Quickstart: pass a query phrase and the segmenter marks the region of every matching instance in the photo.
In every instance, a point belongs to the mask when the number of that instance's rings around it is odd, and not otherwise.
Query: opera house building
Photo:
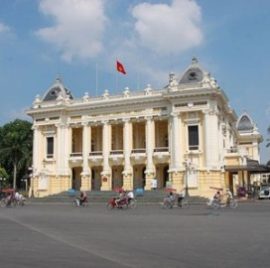
[[[162,89],[154,89],[149,85],[141,91],[133,91],[126,87],[120,95],[111,95],[107,89],[100,97],[91,97],[87,93],[80,98],[74,98],[72,92],[66,88],[61,80],[57,79],[42,97],[37,96],[27,114],[32,117],[34,134],[33,147],[33,172],[31,182],[31,190],[34,196],[39,197],[55,194],[71,189],[91,191],[109,191],[119,187],[129,190],[139,188],[150,190],[152,179],[156,177],[158,190],[169,186],[179,191],[184,188],[188,189],[190,195],[207,196],[212,195],[214,188],[229,188],[235,192],[237,186],[246,186],[256,179],[257,175],[252,173],[248,167],[248,163],[259,163],[259,144],[263,139],[250,116],[244,112],[239,118],[229,104],[228,98],[212,76],[201,67],[196,58],[180,77],[170,74]]]

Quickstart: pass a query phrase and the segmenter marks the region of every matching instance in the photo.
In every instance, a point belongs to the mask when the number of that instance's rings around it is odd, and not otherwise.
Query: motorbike
[[[114,197],[113,197],[108,201],[107,206],[107,208],[110,209],[119,208],[117,209],[130,208],[135,208],[137,204],[137,202],[135,198],[124,197],[124,198],[117,202],[116,202],[118,198]]]

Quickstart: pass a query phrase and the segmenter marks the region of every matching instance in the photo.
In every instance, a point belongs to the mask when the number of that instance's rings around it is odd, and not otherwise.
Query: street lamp
[[[185,196],[186,198],[189,197],[189,189],[188,191],[189,185],[188,186],[189,177],[190,173],[193,167],[192,158],[192,152],[191,152],[186,156],[188,156],[183,163],[185,167]]]
[[[188,186],[188,178],[190,167],[190,162],[187,160],[186,159],[183,163],[185,167],[185,178],[184,176],[185,180],[185,198],[188,198],[189,197]]]

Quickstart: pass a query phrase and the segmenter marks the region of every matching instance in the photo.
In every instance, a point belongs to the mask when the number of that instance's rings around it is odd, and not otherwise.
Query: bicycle
[[[234,209],[238,207],[238,201],[235,199],[233,198],[231,199],[227,202],[223,203],[217,200],[211,199],[207,202],[207,206],[214,209],[226,208],[226,207]]]
[[[187,198],[183,198],[179,200],[178,198],[177,206],[181,208],[185,208],[184,209],[189,207],[190,203],[189,205],[189,202]]]

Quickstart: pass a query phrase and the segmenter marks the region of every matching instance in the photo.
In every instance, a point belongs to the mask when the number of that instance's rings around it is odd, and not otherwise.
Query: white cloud
[[[40,29],[36,32],[41,39],[56,46],[60,50],[62,57],[65,61],[72,61],[72,59],[77,58],[84,59],[94,57],[102,51],[102,39],[105,26],[107,19],[104,12],[104,0],[41,0],[39,8],[42,13],[53,18],[55,23],[53,26]]]
[[[132,16],[136,19],[135,30],[139,37],[140,44],[158,53],[166,54],[173,53],[178,53],[199,45],[202,43],[203,37],[202,31],[200,27],[201,19],[201,12],[200,8],[194,0],[173,0],[171,5],[163,4],[155,4],[143,3],[139,4],[132,9]]]
[[[10,28],[6,25],[2,23],[0,23],[0,33],[3,33],[11,31],[10,30]]]

